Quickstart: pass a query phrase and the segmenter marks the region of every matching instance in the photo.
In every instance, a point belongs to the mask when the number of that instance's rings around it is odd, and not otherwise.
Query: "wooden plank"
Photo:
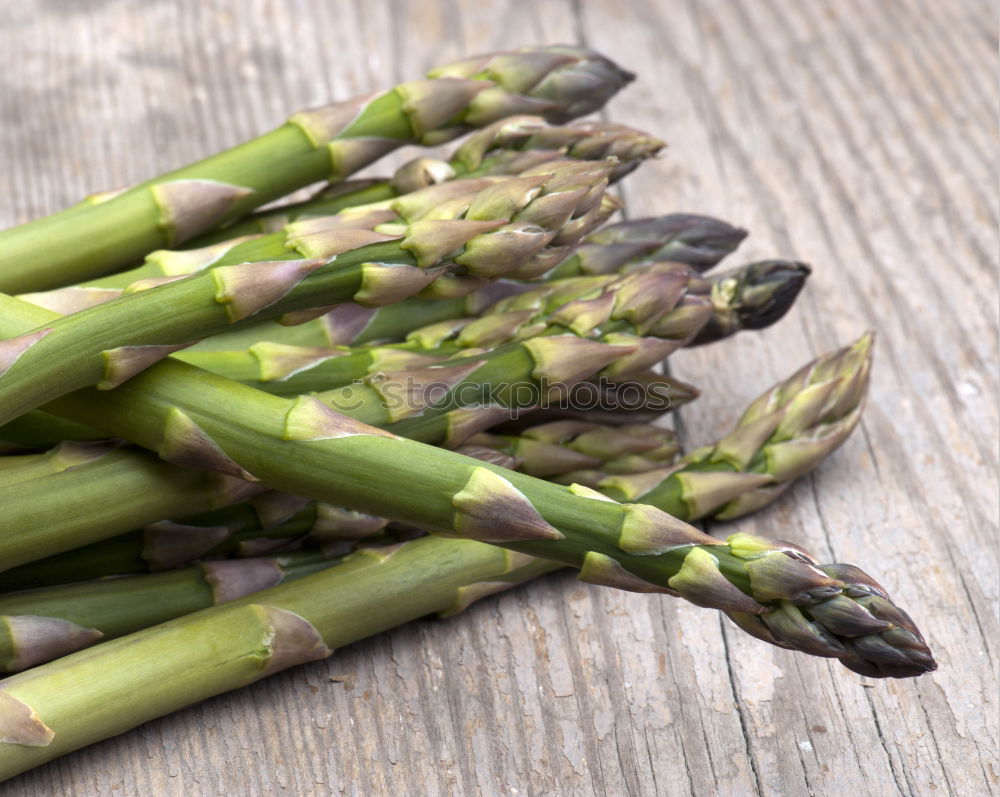
[[[939,618],[920,616],[943,651],[978,651],[974,667],[942,667],[948,672],[912,683],[861,688],[818,662],[795,660],[776,650],[756,654],[748,641],[727,633],[754,773],[766,793],[924,793],[933,787],[968,793],[994,787],[994,775],[970,742],[970,723],[988,740],[996,733],[970,705],[991,704],[988,670],[995,653],[992,631],[981,631],[997,594],[989,560],[980,571],[974,551],[990,545],[994,497],[988,472],[996,416],[991,406],[994,315],[981,296],[979,252],[995,250],[989,205],[982,201],[982,173],[955,166],[976,162],[957,131],[966,112],[959,102],[929,128],[925,108],[892,101],[918,93],[880,44],[904,14],[899,7],[873,19],[873,7],[836,9],[812,4],[692,3],[690,15],[637,3],[621,25],[594,12],[591,44],[613,51],[648,40],[651,57],[668,61],[700,118],[693,124],[673,86],[645,96],[633,92],[619,100],[617,118],[647,125],[660,118],[674,122],[666,134],[699,170],[690,184],[645,169],[630,184],[631,205],[658,201],[665,183],[689,202],[716,197],[707,209],[745,224],[754,232],[747,255],[796,254],[818,265],[809,296],[791,318],[763,335],[770,350],[762,355],[747,337],[725,347],[676,358],[679,375],[707,387],[710,395],[682,415],[695,440],[702,440],[761,386],[760,374],[781,375],[773,363],[802,361],[871,325],[879,329],[881,360],[863,434],[778,509],[742,524],[765,533],[786,535],[836,559],[865,562],[865,551],[900,549],[881,576],[907,606],[933,593]],[[945,540],[955,552],[954,572],[947,572],[918,553],[941,548]],[[962,454],[988,470],[971,490]],[[957,716],[946,695],[977,695]],[[948,428],[983,429],[978,439],[948,436]],[[761,672],[761,654],[777,669],[776,678]],[[956,219],[953,207],[975,208]],[[747,684],[763,690],[747,700]],[[906,452],[934,452],[914,461]],[[952,306],[934,311],[946,295]],[[628,35],[640,26],[646,37]]]
[[[89,192],[126,184],[225,147],[279,123],[290,110],[382,86],[461,54],[542,41],[582,40],[640,73],[641,79],[612,103],[611,118],[646,127],[672,143],[668,155],[636,174],[623,189],[632,216],[683,210],[716,214],[753,231],[739,259],[779,256],[806,259],[817,268],[799,307],[774,329],[675,357],[674,371],[706,389],[703,399],[679,414],[685,439],[695,445],[725,430],[753,396],[800,364],[871,327],[879,331],[877,371],[863,427],[834,459],[771,510],[713,533],[742,529],[797,540],[829,560],[853,561],[871,570],[914,613],[940,658],[941,670],[916,681],[884,683],[858,679],[837,665],[769,648],[736,632],[713,614],[678,602],[581,586],[565,573],[480,604],[449,623],[419,622],[92,747],[4,784],[9,795],[400,794],[987,794],[997,789],[997,643],[996,308],[997,198],[996,30],[978,2],[680,2],[633,0],[514,2],[216,2],[101,3],[34,0],[3,8],[0,44],[8,65],[0,87],[0,146],[10,187],[0,223],[10,224],[59,209]]]

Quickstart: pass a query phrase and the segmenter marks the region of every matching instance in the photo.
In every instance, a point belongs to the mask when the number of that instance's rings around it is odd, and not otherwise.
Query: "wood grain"
[[[873,327],[879,332],[877,372],[863,427],[833,459],[773,508],[734,527],[799,541],[826,559],[865,565],[917,617],[942,665],[934,675],[888,684],[859,679],[832,663],[771,649],[739,633],[713,613],[665,599],[586,587],[564,573],[478,605],[451,622],[418,622],[79,752],[3,785],[9,797],[137,795],[715,795],[984,795],[998,791],[997,471],[997,36],[991,5],[975,0],[841,0],[593,0],[490,3],[296,0],[212,1],[26,0],[0,10],[0,119],[5,196],[0,223],[12,224],[59,209],[94,191],[124,185],[223,148],[278,124],[292,110],[403,80],[451,57],[525,43],[570,40],[595,46],[642,77],[610,105],[611,118],[647,128],[671,142],[671,152],[632,177],[623,189],[631,216],[683,210],[716,214],[753,231],[739,258],[795,256],[816,266],[808,292],[787,319],[771,330],[675,357],[673,370],[706,391],[679,419],[686,442],[697,444],[728,428],[748,399],[807,360]]]

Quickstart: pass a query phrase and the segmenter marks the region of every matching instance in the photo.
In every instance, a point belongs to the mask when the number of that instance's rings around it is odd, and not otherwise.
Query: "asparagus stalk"
[[[582,382],[570,388],[565,401],[532,410],[528,422],[529,427],[545,420],[572,419],[616,425],[653,422],[663,414],[696,399],[700,395],[697,388],[674,377],[668,377],[648,369],[632,373],[617,381],[606,378]],[[20,417],[0,428],[0,438],[9,440],[19,448],[11,453],[26,455],[55,446],[66,441],[106,441],[107,433],[61,418],[40,410],[35,410]],[[238,380],[280,395],[288,391],[263,384],[255,384],[254,380]],[[517,431],[524,427],[524,423],[512,418],[505,431]],[[220,367],[205,368],[225,376],[230,375],[227,369]],[[323,384],[323,389],[332,387],[333,381]],[[0,468],[4,462],[6,458],[0,458]],[[518,417],[528,417],[519,412]]]
[[[241,330],[218,334],[195,345],[192,350],[232,350],[245,348],[260,341],[284,344],[321,347],[401,340],[413,329],[432,323],[479,314],[503,297],[528,290],[528,283],[502,279],[493,281],[466,295],[447,299],[428,299],[419,295],[384,307],[371,308],[352,303],[340,305],[321,317],[297,326],[286,326],[273,322],[263,322]],[[656,218],[609,225],[585,237],[579,248],[564,261],[566,276],[582,276],[599,260],[601,267],[599,273],[610,274],[634,262],[664,261],[686,263],[700,269],[716,264],[735,248],[746,233],[719,220],[685,214],[673,214]],[[68,308],[43,303],[59,313],[83,309],[75,304]]]
[[[78,583],[0,596],[0,672],[16,672],[68,654],[107,639],[111,639],[305,576],[334,564],[330,557],[317,551],[287,553],[276,557],[204,562],[180,570]]]
[[[296,346],[259,342],[243,352],[205,351],[176,352],[176,358],[278,395],[292,395],[312,391],[327,391],[385,371],[442,362],[462,351],[454,345],[427,347],[420,342],[433,330],[416,331],[408,343],[356,350],[344,347]],[[760,315],[772,324],[788,310],[809,273],[804,265],[778,261],[765,261],[735,269],[707,280],[682,269],[674,269],[680,274],[688,274],[684,293],[711,298],[710,333],[699,333],[697,343],[710,342],[711,337],[726,337],[744,328],[761,328]],[[60,439],[101,439],[101,432],[63,421],[50,420],[51,430],[46,430],[45,413],[31,412],[0,428],[0,438],[35,447],[54,444]],[[535,287],[516,300],[503,301],[487,309],[486,313],[522,312],[522,308],[556,309],[561,301],[599,287],[614,285],[616,277],[608,276],[561,280]],[[673,379],[670,396],[675,406],[698,395],[691,387]],[[654,400],[661,387],[656,380],[631,376],[627,387],[629,391],[652,389]],[[562,414],[581,406],[594,406],[593,397],[567,402]],[[692,308],[680,307],[674,316],[684,319]],[[610,401],[618,409],[624,409],[621,400]],[[651,403],[632,408],[656,409]],[[458,331],[458,323],[445,328]],[[598,388],[607,392],[608,384]]]
[[[89,518],[90,538],[97,536],[99,541],[83,545],[0,572],[0,592],[26,590],[110,576],[167,570],[189,564],[201,558],[213,559],[222,556],[255,557],[306,544],[326,550],[346,550],[359,540],[381,538],[397,543],[400,537],[398,529],[387,530],[387,519],[273,491],[254,494],[254,485],[248,485],[249,501],[191,515],[191,507],[198,507],[200,495],[193,493],[187,501],[182,493],[164,511],[164,501],[136,502],[136,508],[149,522],[139,529],[122,534],[114,513]],[[121,484],[103,470],[96,470],[91,480],[73,485],[72,491],[55,493],[54,501],[63,514],[75,515],[81,500],[112,503],[129,481]],[[516,467],[516,459],[498,451],[464,446],[461,453],[504,467]],[[30,552],[49,551],[61,528],[56,521],[35,534]],[[168,503],[173,492],[163,496]]]
[[[0,474],[0,506],[4,507],[3,522],[0,526],[0,570],[104,539],[111,534],[120,533],[174,514],[180,511],[192,514],[240,502],[263,490],[260,486],[238,478],[208,471],[182,468],[160,461],[150,454],[128,448],[74,448],[72,457],[67,456],[65,450],[56,459],[74,464],[43,476],[29,465],[32,472],[16,480],[11,476],[17,469],[4,469]]]
[[[593,277],[542,287],[501,304],[496,315],[483,317],[486,327],[463,326],[458,342],[476,345],[518,336],[524,328],[534,333],[543,321],[545,335],[455,360],[440,367],[381,373],[364,384],[355,384],[318,395],[323,402],[363,421],[387,426],[400,435],[427,442],[458,446],[470,435],[498,421],[497,407],[502,415],[563,399],[568,395],[560,383],[548,394],[551,381],[573,385],[611,367],[614,379],[661,359],[695,333],[712,308],[687,304],[683,292],[693,278],[687,267],[660,265],[619,278]],[[160,503],[150,505],[158,514],[145,514],[136,502],[121,502],[115,481],[105,477],[98,482],[79,472],[62,484],[31,485],[34,491],[49,489],[56,498],[41,501],[12,493],[8,502],[10,523],[0,542],[4,565],[10,567],[113,536],[173,514]],[[138,467],[127,475],[131,488],[138,482],[153,490],[162,468]],[[667,397],[676,404],[693,394],[682,385]],[[188,512],[205,511],[210,494],[191,504]],[[112,517],[102,517],[106,501],[119,508]],[[168,488],[175,486],[174,474],[165,473]],[[176,500],[177,489],[160,491]],[[115,460],[125,462],[130,455],[123,451]],[[579,337],[598,332],[598,341]],[[45,523],[33,522],[43,512]],[[178,464],[193,464],[182,456]],[[12,299],[12,306],[29,307]]]
[[[430,613],[452,616],[480,597],[501,591],[559,566],[472,541],[429,537],[408,542],[391,551],[366,550],[329,569],[221,606],[204,610],[71,655],[0,682],[0,699],[5,709],[0,730],[0,778],[6,778],[88,744],[122,732],[181,707],[248,684],[286,668],[328,656],[336,648]],[[828,625],[851,629],[853,650],[863,655],[872,648],[908,651],[909,656],[887,669],[872,671],[859,655],[848,660],[871,675],[914,675],[935,667],[910,619],[887,600],[881,587],[849,566],[829,566],[826,580],[839,583],[837,576],[852,582],[851,597],[833,596],[833,584],[802,593],[785,610],[793,619],[786,626],[812,627],[806,613],[820,615]],[[688,592],[699,582],[710,592],[716,588],[712,555],[699,548],[698,560],[676,577]],[[815,567],[781,552],[743,561],[754,569],[759,590],[771,556],[783,557],[805,570]],[[735,547],[747,557],[764,553],[757,539],[744,534]],[[593,561],[583,579],[607,579]],[[792,582],[784,582],[779,592],[787,591]],[[774,592],[774,572],[767,585]]]
[[[235,555],[241,558],[267,555],[309,542],[313,546],[337,548],[364,538],[385,536],[386,519],[282,493],[268,492],[245,502],[191,515],[188,506],[180,499],[164,513],[154,516],[155,509],[146,511],[146,518],[171,518],[152,520],[141,528],[120,533],[120,524],[101,530],[100,518],[93,520],[97,541],[0,572],[0,591],[15,591],[116,575],[169,570],[201,559]],[[43,547],[48,545],[49,534],[43,534],[40,541]],[[98,487],[103,493],[111,490],[102,483]]]
[[[65,441],[100,441],[106,439],[107,435],[97,430],[52,415],[40,410],[34,410],[24,414],[0,427],[0,440],[18,446],[23,454],[35,454],[39,451],[50,449]]]
[[[110,537],[0,572],[0,592],[31,589],[114,575],[164,570],[188,564],[198,559],[234,555],[242,557],[259,556],[304,543],[326,547],[385,534],[386,519],[282,493],[263,492],[242,503],[191,515],[191,507],[199,504],[181,499],[165,514],[149,514],[147,526],[118,535],[119,527],[91,517],[98,534]],[[626,429],[617,447],[606,442],[602,450],[584,439],[579,442],[591,455],[567,454],[536,438],[546,433],[543,425],[521,437],[509,435],[503,439],[503,451],[481,445],[486,441],[476,439],[456,450],[466,455],[536,475],[556,476],[586,464],[615,469],[615,463],[606,463],[601,456],[639,446]],[[102,468],[95,467],[93,479],[83,479],[82,471],[72,489],[56,492],[49,501],[57,506],[52,514],[76,517],[80,500],[97,505],[112,503],[135,482],[120,484]],[[662,465],[679,451],[669,430],[648,428],[663,444],[656,452],[642,451]],[[44,526],[45,532],[29,529],[29,551],[48,551],[59,522]],[[544,475],[539,469],[547,445],[550,449]],[[610,439],[620,434],[608,428],[603,436]],[[152,512],[163,511],[163,502],[156,502]],[[144,492],[156,490],[156,484],[149,484]]]
[[[583,569],[585,577],[601,583],[670,589],[698,604],[753,617],[746,625],[779,643],[810,653],[838,658],[852,670],[891,676],[914,675],[934,667],[930,653],[909,622],[857,568],[818,565],[812,558],[784,544],[734,534],[725,544],[646,504],[623,504],[519,474],[393,435],[335,412],[313,396],[284,400],[168,359],[110,391],[83,390],[50,404],[52,410],[157,451],[166,461],[213,470],[432,531],[490,543]],[[574,381],[562,368],[567,356],[566,339],[548,338],[556,345],[534,349],[534,376],[554,383]],[[47,315],[43,309],[0,295],[0,326]]]
[[[436,531],[474,538],[583,568],[587,578],[610,584],[642,584],[671,589],[700,604],[756,616],[773,639],[804,651],[839,658],[850,668],[889,675],[914,674],[932,665],[920,638],[876,618],[851,596],[871,595],[866,576],[842,567],[819,567],[807,556],[789,546],[736,535],[724,544],[651,507],[601,500],[486,464],[474,464],[460,455],[401,439],[336,414],[308,397],[289,402],[224,380],[202,379],[197,395],[179,388],[178,378],[156,387],[149,373],[94,401],[82,391],[72,398],[75,411],[101,417],[117,416],[122,433],[174,459],[180,451],[212,468],[239,468],[278,487]],[[841,597],[851,598],[837,614],[826,616],[827,601],[842,605]],[[154,408],[139,398],[155,387],[159,401]],[[861,633],[859,623],[888,633]],[[800,607],[810,611],[811,623]],[[132,413],[115,411],[130,406]]]
[[[74,441],[63,441],[46,453],[33,455],[10,456],[0,458],[0,490],[4,490],[25,481],[35,479],[73,469],[99,458],[117,445],[114,441],[80,442]]]
[[[529,173],[469,192],[471,185],[451,184],[452,200],[440,205],[440,185],[395,201],[388,215],[403,222],[391,235],[341,227],[301,230],[294,258],[221,266],[125,296],[66,317],[20,336],[0,342],[0,424],[83,385],[96,385],[107,390],[195,339],[252,319],[268,319],[351,300],[378,306],[411,295],[448,270],[460,266],[477,276],[494,277],[519,269],[532,261],[548,262],[585,234],[601,215],[601,201],[611,163],[555,161],[544,164],[542,173]]]
[[[521,472],[567,484],[582,482],[580,476],[586,475],[593,480],[593,473],[612,474],[625,474],[646,472],[672,463],[680,449],[673,430],[648,424],[634,424],[615,427],[587,421],[555,421],[536,425],[517,435],[481,433],[469,439],[470,444],[489,446],[517,458]]]
[[[733,431],[716,443],[688,453],[673,472],[608,478],[597,485],[598,489],[617,500],[632,500],[657,505],[683,518],[712,517],[719,520],[735,519],[770,504],[795,480],[814,469],[845,441],[859,422],[869,384],[873,337],[869,332],[848,346],[814,360],[755,399],[743,414]]]
[[[481,597],[511,587],[558,566],[474,542],[423,538],[390,550],[363,550],[340,564],[304,578],[114,640],[109,641],[0,681],[0,779],[5,779],[34,766],[200,700],[245,685],[300,662],[322,658],[335,648],[429,614],[453,615]]]
[[[293,115],[287,124],[235,148],[121,192],[0,233],[0,291],[13,292],[40,290],[75,283],[135,262],[154,249],[177,245],[216,225],[228,222],[263,204],[327,176],[340,180],[401,145],[411,143],[438,144],[512,114],[533,112],[553,121],[563,121],[597,110],[633,77],[596,53],[577,47],[545,46],[475,57],[434,69],[426,79],[404,83],[384,93],[363,96]]]
[[[200,350],[176,352],[177,359],[279,395],[293,395],[306,392],[330,390],[387,370],[438,364],[461,353],[463,341],[459,326],[478,324],[474,318],[463,318],[445,319],[443,328],[454,333],[453,339],[436,346],[438,323],[410,331],[407,343],[360,348],[287,345],[264,341],[255,343],[244,351]],[[678,270],[687,275],[685,295],[711,297],[712,318],[707,321],[710,329],[695,336],[701,344],[729,336],[744,328],[760,328],[776,321],[792,304],[808,273],[804,265],[777,261],[766,261],[736,269],[713,279],[704,279],[693,272]],[[502,301],[482,311],[484,316],[507,312],[523,312],[522,308],[537,308],[540,313],[551,312],[572,298],[615,283],[616,276],[562,279],[527,290],[523,295]]]
[[[692,452],[671,475],[672,483],[662,483],[641,496],[680,518],[691,519],[710,515],[720,519],[746,514],[773,501],[786,486],[825,459],[856,425],[866,392],[871,360],[871,337],[867,335],[849,347],[815,360],[753,401],[733,431],[713,445]],[[638,453],[667,462],[677,453],[676,441],[669,430],[643,426],[614,429],[595,424],[558,422],[539,425],[519,437],[480,435],[473,439],[475,443],[496,446],[519,459],[519,466],[529,474],[552,477],[577,466],[601,466],[606,471],[636,472],[634,458]],[[53,620],[52,635],[68,644],[85,644],[78,629],[61,625],[57,621],[71,621],[86,627],[104,625],[80,620],[94,616],[86,601],[93,601],[94,589],[89,584],[49,591],[37,590],[0,599],[0,614],[24,614]],[[115,617],[131,618],[131,610],[109,591],[97,609]],[[619,498],[632,497],[628,479],[609,478],[594,485]],[[752,617],[733,617],[752,632],[761,630]],[[633,478],[636,483],[649,482],[648,474]],[[132,624],[128,631],[145,626]]]
[[[656,264],[609,281],[600,277],[568,281],[594,287],[580,294],[578,285],[569,286],[565,292],[543,288],[499,302],[497,311],[470,322],[451,323],[414,332],[410,337],[438,347],[449,338],[466,347],[497,347],[426,369],[383,373],[366,382],[317,394],[324,403],[357,419],[380,426],[411,439],[453,446],[481,422],[497,423],[497,409],[520,410],[563,403],[568,393],[567,386],[598,375],[619,380],[654,365],[691,340],[714,309],[699,296],[685,293],[692,278],[689,268],[673,264]],[[788,269],[800,283],[807,271]],[[548,369],[538,366],[541,359],[549,361]]]
[[[624,264],[661,261],[683,262],[700,271],[709,270],[728,254],[735,250],[746,236],[746,231],[732,226],[713,218],[694,214],[672,214],[663,216],[630,220],[605,227],[589,235],[574,254],[546,275],[547,280],[583,275],[606,274],[619,270]]]
[[[664,143],[638,130],[608,123],[590,122],[567,127],[549,126],[542,118],[521,116],[502,120],[471,136],[448,162],[422,158],[403,165],[391,181],[358,181],[359,188],[348,192],[349,182],[336,185],[334,195],[261,212],[223,229],[198,238],[183,250],[158,250],[148,255],[141,266],[53,291],[23,294],[21,298],[64,314],[87,308],[119,296],[121,291],[138,280],[189,274],[215,264],[236,247],[267,234],[281,233],[294,221],[335,215],[346,209],[364,205],[382,209],[390,199],[446,180],[516,174],[564,156],[589,161],[616,159],[608,179],[618,180],[660,149]],[[357,212],[351,215],[357,225],[371,216]]]
[[[627,377],[616,380],[603,377],[570,388],[566,400],[531,410],[498,424],[495,428],[500,433],[518,433],[541,422],[563,420],[580,421],[615,426],[654,423],[667,412],[672,411],[699,397],[698,389],[675,378],[648,369],[629,373]]]
[[[532,289],[531,283],[497,279],[465,296],[438,301],[414,297],[380,308],[366,308],[350,302],[339,306],[319,318],[292,327],[267,321],[239,330],[215,335],[178,354],[190,363],[263,387],[274,379],[251,379],[248,375],[258,370],[255,363],[243,378],[232,369],[248,367],[244,364],[232,363],[230,351],[250,349],[262,343],[248,356],[258,362],[262,377],[275,352],[282,352],[282,346],[298,346],[315,349],[401,339],[414,329],[429,324],[479,314],[504,297]],[[629,263],[633,254],[642,259],[647,252],[654,259],[701,265],[718,263],[743,237],[744,232],[713,218],[675,214],[649,220],[611,225],[589,235],[569,263],[601,261],[601,273],[608,273]],[[101,439],[101,433],[43,413],[30,412],[0,427],[0,439],[28,447],[50,447],[63,440]],[[46,294],[26,295],[22,298],[57,312],[70,313],[119,297],[119,291],[68,288]],[[713,278],[710,290],[716,312],[724,316],[710,324],[710,329],[726,328],[725,318],[740,317],[737,309],[720,302],[719,298],[751,295],[751,290],[715,290],[714,283],[724,278]],[[789,306],[795,294],[786,290],[783,295]],[[634,235],[638,249],[626,243]],[[297,353],[315,358],[316,351]],[[330,389],[336,385],[331,382],[319,389]],[[630,385],[636,385],[636,376],[631,376]],[[609,243],[597,243],[598,236]]]
[[[692,451],[676,464],[652,464],[658,459],[671,460],[677,449],[671,431],[643,425],[614,428],[581,421],[558,421],[525,430],[520,437],[480,433],[469,442],[494,446],[522,460],[522,471],[564,484],[579,483],[618,501],[632,501],[656,507],[685,522],[710,517],[716,520],[732,520],[771,504],[791,483],[816,468],[847,439],[859,423],[869,385],[873,334],[868,332],[850,345],[815,359],[753,400],[732,431],[715,443]],[[565,469],[572,462],[580,462],[581,469]]]
[[[515,174],[553,159],[564,157],[586,160],[602,160],[612,156],[618,162],[610,177],[612,182],[622,179],[638,167],[641,162],[654,156],[666,145],[658,139],[628,126],[598,121],[586,121],[560,126],[550,125],[543,117],[522,115],[500,120],[470,135],[447,161],[424,157],[414,159],[401,166],[389,180],[362,180],[333,184],[310,199],[254,213],[220,230],[203,235],[190,242],[189,246],[206,246],[239,236],[271,232],[295,220],[333,214],[349,207],[383,201],[451,179],[494,175]],[[108,286],[107,282],[97,281],[98,286]]]

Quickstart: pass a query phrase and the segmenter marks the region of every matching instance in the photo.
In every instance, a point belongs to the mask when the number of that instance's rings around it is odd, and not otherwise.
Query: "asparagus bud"
[[[596,485],[601,491],[618,500],[633,500],[658,506],[687,521],[708,516],[723,520],[735,518],[769,505],[793,482],[816,467],[844,442],[858,424],[868,387],[872,352],[872,336],[870,332],[847,347],[821,357],[762,394],[747,408],[734,430],[713,445],[700,448],[685,456],[675,468],[610,478]]]
[[[779,260],[768,260],[718,275],[711,283],[711,299],[714,310],[712,318],[692,341],[692,346],[707,343],[732,334],[741,329],[762,329],[780,320],[791,307],[809,276],[811,270],[806,264]]]
[[[626,221],[607,226],[589,235],[584,241],[575,254],[547,275],[551,279],[587,274],[606,274],[616,271],[629,262],[645,262],[668,261],[685,263],[700,271],[708,270],[737,248],[746,235],[746,231],[710,217],[688,214],[672,214],[663,216]]]

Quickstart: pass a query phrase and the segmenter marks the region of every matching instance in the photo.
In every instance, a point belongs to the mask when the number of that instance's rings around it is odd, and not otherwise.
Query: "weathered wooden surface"
[[[129,183],[224,147],[276,125],[293,109],[380,87],[462,54],[531,42],[576,40],[598,48],[642,75],[610,108],[614,119],[648,128],[673,143],[671,152],[630,180],[624,190],[632,216],[680,210],[714,213],[753,231],[739,258],[794,255],[817,266],[807,294],[786,321],[770,331],[676,357],[675,372],[707,389],[704,399],[679,414],[685,439],[695,444],[728,427],[746,400],[802,362],[873,327],[879,332],[877,371],[864,426],[835,458],[771,509],[739,527],[800,541],[826,559],[861,563],[887,584],[928,635],[942,666],[932,677],[889,683],[865,681],[830,663],[770,648],[736,632],[715,614],[673,601],[581,586],[565,573],[478,605],[456,620],[411,625],[64,758],[3,785],[7,796],[413,794],[984,795],[998,789],[996,470],[997,41],[993,10],[986,2],[819,0],[549,0],[507,3],[289,0],[223,1],[27,0],[0,9],[0,98],[4,225],[56,210],[88,193]]]

